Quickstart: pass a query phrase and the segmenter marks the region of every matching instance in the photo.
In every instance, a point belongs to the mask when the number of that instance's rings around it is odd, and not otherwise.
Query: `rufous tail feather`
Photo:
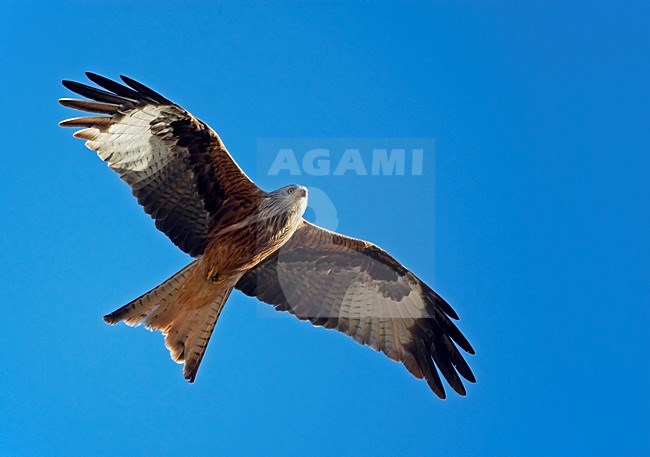
[[[194,382],[198,369],[220,313],[232,290],[232,286],[218,292],[208,304],[195,308],[189,308],[179,304],[179,299],[183,286],[196,266],[197,261],[190,264],[155,288],[145,294],[104,317],[104,321],[112,325],[122,321],[131,326],[137,326],[143,324],[150,330],[159,330],[165,335],[165,345],[169,349],[172,359],[178,363],[184,363],[184,377],[190,382]]]

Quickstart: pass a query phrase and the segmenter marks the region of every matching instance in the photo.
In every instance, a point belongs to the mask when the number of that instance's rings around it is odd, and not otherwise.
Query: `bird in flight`
[[[476,379],[460,351],[475,352],[453,321],[459,317],[452,307],[417,276],[376,245],[321,228],[303,219],[309,194],[305,187],[291,184],[268,193],[258,187],[237,165],[215,131],[183,108],[135,80],[121,75],[122,84],[90,72],[85,75],[100,88],[64,79],[63,85],[85,99],[64,98],[58,101],[66,107],[93,114],[61,121],[60,126],[83,128],[74,133],[129,185],[139,204],[176,246],[196,260],[155,288],[103,318],[109,325],[123,321],[130,326],[144,325],[151,330],[161,330],[174,362],[184,363],[184,377],[193,383],[219,315],[234,288],[317,326],[337,330],[403,364],[415,378],[424,379],[439,398],[446,397],[440,373],[457,394],[467,394],[461,378],[473,383]]]

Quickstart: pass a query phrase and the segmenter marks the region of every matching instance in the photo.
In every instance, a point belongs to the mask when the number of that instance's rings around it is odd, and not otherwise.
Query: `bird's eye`
[[[294,190],[292,189],[288,189],[288,191],[286,191],[290,194],[293,194]]]

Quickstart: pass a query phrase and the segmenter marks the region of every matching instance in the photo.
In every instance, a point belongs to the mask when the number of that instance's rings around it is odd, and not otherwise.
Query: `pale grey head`
[[[267,194],[264,199],[266,204],[264,206],[276,214],[282,212],[289,212],[299,217],[303,215],[307,206],[308,196],[308,191],[306,187],[295,184],[291,184],[275,190]]]

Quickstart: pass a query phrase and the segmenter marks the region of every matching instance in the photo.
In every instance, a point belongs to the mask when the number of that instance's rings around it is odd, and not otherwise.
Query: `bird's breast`
[[[225,227],[221,227],[215,232],[206,249],[201,261],[205,264],[208,271],[212,272],[213,277],[225,277],[244,272],[255,266],[283,246],[291,237],[302,221],[301,216],[291,212],[283,212],[269,217],[251,217]]]

